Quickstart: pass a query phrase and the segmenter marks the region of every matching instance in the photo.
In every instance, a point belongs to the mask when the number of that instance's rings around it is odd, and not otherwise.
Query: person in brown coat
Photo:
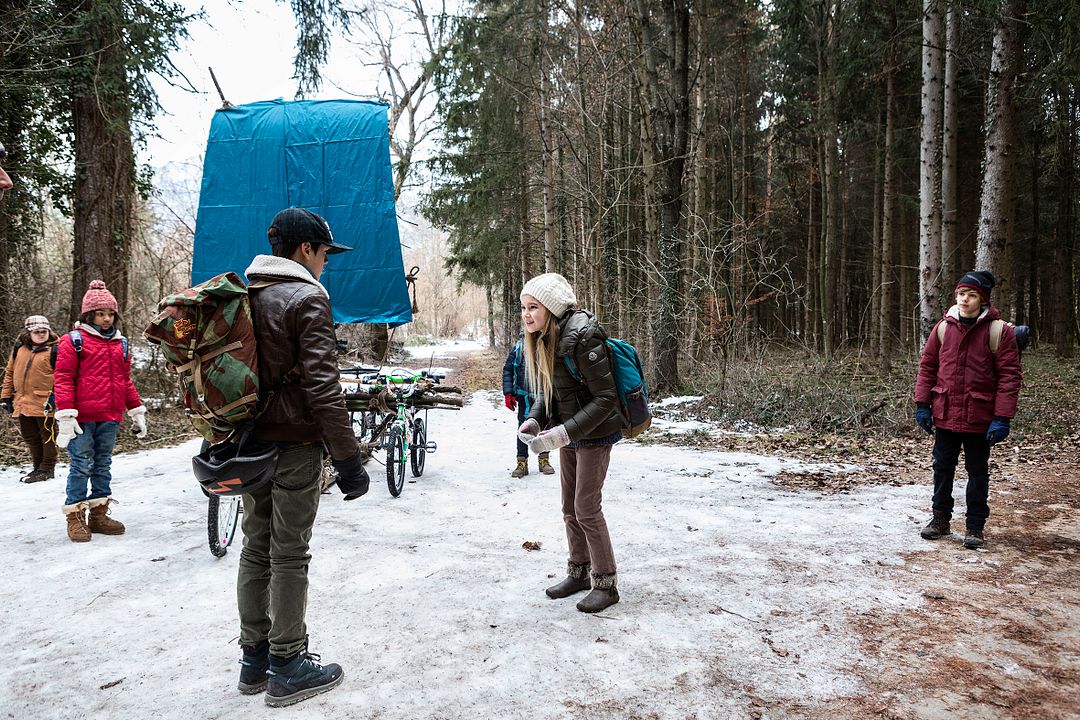
[[[0,406],[18,420],[20,433],[30,450],[33,464],[31,472],[21,478],[22,482],[31,483],[53,478],[57,457],[56,431],[54,409],[45,407],[54,387],[52,354],[58,341],[57,335],[52,332],[47,318],[40,315],[31,315],[25,319],[23,330],[5,368],[0,399]]]
[[[537,396],[528,418],[519,428],[519,438],[538,454],[559,449],[562,510],[569,548],[567,578],[545,590],[550,599],[565,598],[591,588],[591,592],[576,605],[579,612],[596,613],[620,601],[614,553],[602,507],[602,491],[613,445],[621,439],[624,425],[604,331],[591,312],[576,309],[577,297],[564,277],[556,273],[546,273],[528,280],[521,293],[522,320],[525,327],[524,345],[528,386]]]
[[[1013,328],[1000,320],[1000,312],[990,303],[990,294],[996,280],[988,271],[973,271],[962,275],[955,288],[956,302],[930,334],[921,356],[914,395],[916,424],[934,436],[933,459],[933,518],[921,531],[922,538],[933,540],[951,535],[950,522],[954,505],[953,481],[962,448],[967,472],[965,548],[976,549],[984,545],[984,527],[989,514],[989,458],[992,446],[1006,439],[1016,412],[1022,381],[1020,354]]]

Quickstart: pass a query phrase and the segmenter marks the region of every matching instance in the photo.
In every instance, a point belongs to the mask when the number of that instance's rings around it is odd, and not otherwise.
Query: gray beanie
[[[576,295],[567,280],[561,275],[557,273],[544,273],[529,280],[524,286],[521,293],[522,298],[527,295],[534,297],[539,302],[553,315],[558,318],[577,305]]]

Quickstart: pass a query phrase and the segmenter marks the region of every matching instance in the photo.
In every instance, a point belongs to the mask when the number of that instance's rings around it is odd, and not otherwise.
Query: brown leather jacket
[[[58,337],[50,331],[50,337],[43,349],[36,352],[32,349],[28,336],[10,357],[4,372],[1,398],[12,398],[14,408],[13,417],[25,416],[36,417],[46,416],[44,406],[53,390],[54,374],[51,359],[51,351],[58,341]]]
[[[624,427],[604,331],[592,314],[584,309],[567,313],[559,322],[559,338],[556,346],[551,405],[550,411],[543,406],[542,398],[538,398],[530,414],[544,429],[562,423],[571,441],[608,437]],[[570,372],[565,359],[569,355],[582,377],[581,382]]]
[[[256,436],[262,440],[284,442],[324,442],[333,460],[346,460],[360,451],[344,402],[335,352],[335,337],[329,300],[324,290],[299,263],[260,254],[245,273],[254,285],[249,291],[258,352],[260,385],[272,393],[265,409],[256,422]],[[260,281],[273,283],[261,288]]]

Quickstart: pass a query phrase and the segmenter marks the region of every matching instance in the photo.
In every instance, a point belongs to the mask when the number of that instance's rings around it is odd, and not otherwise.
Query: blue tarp
[[[304,207],[325,217],[336,241],[353,247],[354,251],[333,255],[320,281],[329,291],[335,321],[401,324],[412,321],[397,226],[388,136],[387,105],[375,102],[350,100],[296,101],[275,100],[241,105],[217,111],[212,121],[205,159],[195,235],[192,280],[194,285],[222,272],[233,271],[241,275],[255,255],[270,253],[266,231],[277,211],[290,206]]]

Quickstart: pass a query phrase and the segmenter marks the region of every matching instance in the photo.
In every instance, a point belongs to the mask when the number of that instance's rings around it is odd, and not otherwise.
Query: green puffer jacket
[[[553,376],[552,408],[545,408],[542,398],[538,398],[529,415],[546,429],[563,423],[571,441],[605,438],[622,429],[625,425],[618,402],[618,397],[606,343],[607,335],[591,312],[581,310],[568,312],[559,322],[559,338],[556,348]],[[583,379],[578,381],[569,371],[565,359],[568,354]]]

